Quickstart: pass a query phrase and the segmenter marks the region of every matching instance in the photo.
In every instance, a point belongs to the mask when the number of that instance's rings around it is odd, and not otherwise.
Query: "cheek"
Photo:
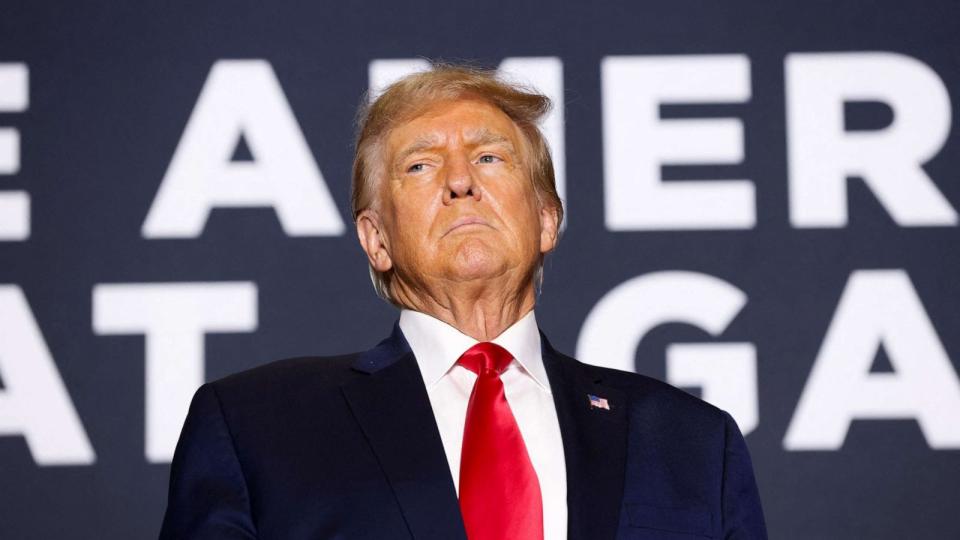
[[[515,194],[513,199],[503,203],[498,211],[506,226],[506,232],[510,237],[515,248],[522,253],[535,252],[539,253],[540,247],[540,231],[539,208],[536,200],[530,199],[519,194]]]
[[[420,252],[431,249],[429,240],[436,213],[435,204],[432,200],[409,192],[394,193],[394,202],[392,214],[392,231],[395,238],[394,249],[414,253]]]
[[[423,212],[428,203],[423,194],[418,190],[418,186],[408,183],[402,183],[396,180],[391,182],[390,197],[393,215],[400,226],[418,218],[416,217]]]

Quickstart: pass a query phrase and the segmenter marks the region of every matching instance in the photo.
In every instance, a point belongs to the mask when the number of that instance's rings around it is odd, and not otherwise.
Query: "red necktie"
[[[468,349],[457,362],[478,375],[468,403],[461,456],[459,494],[461,511],[469,540],[543,540],[543,515],[541,493],[538,480],[517,424],[506,399],[500,375],[512,361],[511,353],[491,342],[482,342]]]

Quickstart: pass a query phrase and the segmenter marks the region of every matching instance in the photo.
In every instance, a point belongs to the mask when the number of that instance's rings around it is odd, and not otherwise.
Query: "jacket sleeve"
[[[725,425],[724,466],[722,492],[722,507],[723,539],[728,540],[767,540],[767,535],[762,508],[749,454],[745,441],[736,423],[729,414],[724,413]]]
[[[256,539],[256,533],[251,514],[249,494],[230,431],[224,417],[216,390],[207,384],[200,387],[194,396],[172,461],[168,503],[160,534],[160,540],[240,539]]]

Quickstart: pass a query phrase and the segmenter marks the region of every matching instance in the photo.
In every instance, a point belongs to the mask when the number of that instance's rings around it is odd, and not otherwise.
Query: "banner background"
[[[710,2],[678,0],[599,6],[511,1],[468,6],[428,0],[413,7],[394,3],[286,5],[258,2],[211,2],[196,4],[75,4],[6,1],[0,16],[0,62],[28,66],[30,104],[22,111],[0,110],[0,126],[19,132],[19,170],[0,176],[0,189],[30,194],[29,238],[0,242],[0,283],[21,289],[96,458],[89,464],[39,465],[22,435],[0,430],[0,535],[4,538],[154,538],[164,509],[169,466],[145,455],[145,340],[143,335],[113,335],[95,330],[94,289],[103,284],[248,282],[256,286],[254,330],[207,333],[203,341],[204,380],[214,379],[282,357],[350,352],[370,347],[389,332],[397,311],[376,299],[350,223],[349,188],[354,115],[375,59],[418,58],[466,60],[494,67],[507,57],[556,57],[562,62],[568,223],[559,248],[548,260],[537,320],[556,347],[573,355],[590,310],[619,284],[653,272],[687,271],[722,279],[745,293],[747,302],[718,337],[689,324],[662,324],[646,333],[636,350],[636,371],[665,379],[667,346],[676,343],[753,343],[756,353],[758,424],[748,437],[772,538],[946,538],[960,535],[956,509],[960,443],[933,446],[913,418],[857,419],[838,450],[787,450],[784,439],[851,274],[860,270],[896,270],[907,276],[948,357],[954,382],[960,354],[960,259],[956,224],[917,226],[900,224],[862,181],[848,182],[848,224],[840,227],[796,227],[791,223],[785,59],[790,53],[891,52],[917,59],[934,71],[950,94],[950,118],[958,117],[960,5],[953,2]],[[738,118],[743,124],[743,161],[738,164],[664,167],[667,181],[696,178],[749,179],[755,187],[756,224],[752,228],[612,231],[607,226],[603,192],[622,180],[605,178],[601,65],[607,56],[744,54],[749,60],[751,96],[742,103],[665,106],[663,118]],[[222,60],[268,61],[346,227],[344,234],[290,236],[272,208],[214,208],[197,238],[144,238],[141,230],[213,65]],[[947,140],[923,169],[954,209],[960,206],[958,135],[952,124]],[[861,102],[845,107],[847,130],[883,130],[894,121],[889,106]],[[14,391],[10,366],[35,360],[18,354],[9,318],[0,324],[0,397]],[[892,365],[921,365],[908,354],[896,363],[882,349],[872,370],[896,373]],[[955,434],[960,415],[947,400],[941,412]],[[0,425],[6,426],[22,412],[0,402]],[[257,160],[240,149],[235,159]]]

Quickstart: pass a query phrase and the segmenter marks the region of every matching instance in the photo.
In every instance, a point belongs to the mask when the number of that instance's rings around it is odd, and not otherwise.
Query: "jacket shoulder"
[[[566,362],[595,382],[619,390],[633,406],[649,407],[668,415],[702,419],[709,422],[723,422],[727,415],[724,411],[689,393],[658,379],[642,374],[588,364],[561,353],[557,353]]]
[[[284,394],[295,393],[301,390],[321,391],[338,387],[351,380],[359,374],[351,368],[361,353],[352,353],[338,356],[304,356],[278,360],[233,374],[208,383],[220,396],[258,396],[264,398],[276,393]]]

